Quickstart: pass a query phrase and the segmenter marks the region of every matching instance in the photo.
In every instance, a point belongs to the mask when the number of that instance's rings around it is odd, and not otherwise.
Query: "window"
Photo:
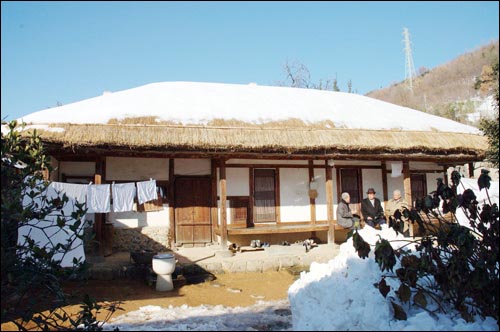
[[[254,222],[274,222],[276,219],[276,199],[275,195],[276,183],[276,169],[254,169]]]

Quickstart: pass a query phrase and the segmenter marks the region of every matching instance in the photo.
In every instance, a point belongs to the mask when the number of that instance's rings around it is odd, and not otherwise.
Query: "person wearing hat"
[[[371,226],[375,228],[380,228],[380,225],[387,223],[384,216],[384,211],[382,207],[381,202],[378,198],[375,197],[376,192],[375,192],[374,188],[369,188],[367,192],[368,197],[362,200],[361,207],[361,211],[366,223]]]

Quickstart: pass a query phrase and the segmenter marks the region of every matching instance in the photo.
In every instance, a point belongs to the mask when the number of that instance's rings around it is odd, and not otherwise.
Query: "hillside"
[[[478,91],[474,87],[477,78],[491,69],[491,65],[499,56],[499,41],[497,40],[470,52],[461,55],[449,62],[429,70],[420,70],[420,75],[413,80],[413,92],[408,89],[407,84],[403,81],[382,89],[372,91],[366,94],[370,97],[434,114],[467,124],[476,125],[480,111],[483,115],[491,102],[487,91]]]

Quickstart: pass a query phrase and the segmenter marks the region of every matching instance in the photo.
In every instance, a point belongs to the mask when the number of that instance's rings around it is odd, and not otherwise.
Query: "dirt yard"
[[[105,281],[91,280],[86,283],[71,282],[64,285],[64,289],[71,303],[76,303],[82,299],[85,292],[98,301],[122,301],[121,307],[125,310],[116,312],[113,317],[132,311],[138,310],[141,306],[152,305],[164,307],[185,305],[198,306],[202,304],[232,306],[249,306],[260,300],[269,301],[287,298],[287,290],[297,277],[287,271],[262,273],[232,273],[215,275],[215,280],[194,284],[187,284],[181,280],[174,280],[174,290],[169,292],[156,292],[154,285],[148,286],[144,281],[126,280],[119,280]],[[80,309],[78,305],[73,305],[66,308],[70,313],[77,313]],[[2,324],[2,330],[17,330],[12,324]],[[97,317],[102,320],[103,315]]]

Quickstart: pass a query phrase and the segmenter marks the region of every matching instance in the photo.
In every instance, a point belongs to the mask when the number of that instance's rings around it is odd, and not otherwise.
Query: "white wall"
[[[94,176],[95,172],[95,162],[79,162],[59,161],[59,174],[64,174],[68,176]]]
[[[316,220],[327,220],[327,215],[326,192],[326,182],[325,169],[319,168],[321,169],[315,168],[314,171],[314,177],[317,184],[318,197],[315,199],[316,213]]]
[[[144,158],[112,157],[106,157],[106,180],[110,181],[114,180],[127,181],[147,180],[151,178],[157,180],[163,180],[165,181],[169,179],[169,159],[165,158]]]
[[[163,210],[158,211],[144,212],[110,212],[108,215],[108,220],[111,221],[116,228],[131,228],[151,226],[166,227],[170,227],[169,220],[169,211],[168,204],[163,204]]]
[[[175,159],[174,164],[174,173],[177,175],[211,175],[211,159]]]
[[[393,197],[393,191],[397,189],[401,191],[402,198],[403,197],[405,197],[404,184],[404,179],[403,175],[400,176],[395,178],[391,177],[391,173],[387,173],[388,193],[388,199],[392,199]]]
[[[226,168],[226,180],[227,196],[249,196],[249,168]]]
[[[280,214],[282,222],[299,221],[310,221],[310,208],[308,191],[309,189],[309,184],[308,177],[309,173],[308,169],[284,168],[280,168],[280,199],[281,203]]]

